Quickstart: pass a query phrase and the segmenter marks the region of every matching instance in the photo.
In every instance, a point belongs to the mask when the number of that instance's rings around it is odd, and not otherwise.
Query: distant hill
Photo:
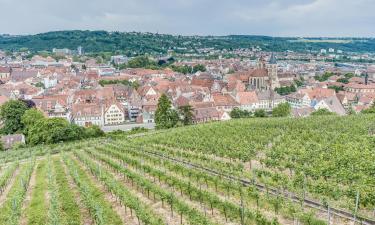
[[[44,33],[33,35],[16,36],[8,35],[0,35],[0,49],[7,50],[18,50],[24,48],[34,51],[50,51],[54,48],[64,48],[75,49],[79,46],[82,46],[86,52],[107,52],[134,53],[141,54],[146,53],[155,54],[166,53],[169,49],[173,49],[177,52],[196,52],[196,49],[206,48],[227,49],[248,48],[258,46],[264,50],[277,52],[289,50],[294,51],[303,52],[311,50],[318,51],[322,48],[333,48],[342,50],[348,52],[366,52],[375,53],[375,39],[371,38],[295,38],[239,35],[221,36],[180,36],[160,34],[130,32],[132,33],[99,31],[89,31],[74,30],[70,31],[60,31]]]

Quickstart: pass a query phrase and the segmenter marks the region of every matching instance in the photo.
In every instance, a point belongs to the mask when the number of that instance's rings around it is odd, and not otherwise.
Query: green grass
[[[11,188],[7,195],[7,199],[4,203],[0,209],[0,224],[9,225],[14,225],[18,224],[21,214],[22,204],[25,197],[26,191],[31,174],[34,167],[33,163],[28,164],[21,165],[20,171],[11,187]]]
[[[66,163],[71,175],[79,188],[82,197],[87,206],[92,209],[89,211],[92,213],[92,217],[96,219],[96,224],[104,224],[119,225],[123,224],[118,214],[113,210],[112,206],[109,202],[105,200],[104,193],[98,189],[89,176],[78,163],[78,161],[70,157],[64,160],[65,164]]]
[[[26,208],[26,212],[27,220],[29,225],[38,225],[47,223],[47,218],[48,214],[46,213],[48,210],[46,195],[48,187],[47,182],[47,167],[46,160],[42,160],[38,165],[36,171],[36,181],[35,186],[33,190],[30,205]]]
[[[60,202],[61,224],[77,225],[81,224],[81,219],[80,210],[75,198],[74,194],[71,189],[69,185],[67,177],[61,164],[60,158],[55,157],[53,160],[53,164],[56,174],[56,181],[58,188],[58,197]]]

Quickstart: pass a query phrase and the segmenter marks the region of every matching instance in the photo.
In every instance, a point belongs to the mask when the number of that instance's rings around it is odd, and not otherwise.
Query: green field
[[[299,119],[284,119],[272,118],[236,120],[185,127],[159,132],[149,132],[144,135],[110,137],[50,146],[43,146],[0,153],[0,224],[298,224],[328,224],[328,208],[342,210],[356,215],[357,225],[364,219],[375,220],[375,140],[374,133],[375,115],[358,115],[342,117],[330,116]],[[332,213],[329,217],[332,224],[354,224],[348,219]],[[311,207],[306,200],[318,202],[322,207]],[[356,211],[356,198],[358,207]]]

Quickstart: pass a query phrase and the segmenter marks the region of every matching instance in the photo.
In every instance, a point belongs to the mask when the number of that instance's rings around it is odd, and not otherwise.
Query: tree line
[[[26,143],[29,145],[46,144],[50,144],[96,137],[103,136],[104,132],[97,126],[93,126],[86,128],[78,126],[79,125],[69,123],[66,119],[60,118],[46,118],[42,112],[34,107],[32,104],[27,104],[27,102],[19,100],[11,100],[0,106],[0,118],[3,124],[0,131],[2,135],[17,134],[24,134],[26,138]]]

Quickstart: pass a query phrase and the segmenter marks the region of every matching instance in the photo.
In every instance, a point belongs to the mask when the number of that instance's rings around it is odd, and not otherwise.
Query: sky
[[[51,31],[80,29],[78,30],[100,30],[129,32],[133,31],[188,35],[224,35],[233,34],[310,37],[339,37],[343,36],[360,37],[375,37],[375,0],[0,0],[0,34],[33,34]]]

